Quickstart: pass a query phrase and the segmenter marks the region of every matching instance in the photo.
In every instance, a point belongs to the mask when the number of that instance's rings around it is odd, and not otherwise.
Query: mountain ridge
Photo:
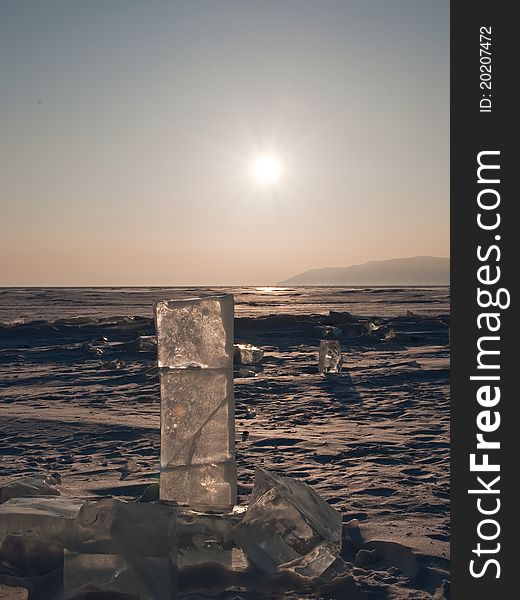
[[[282,285],[450,285],[450,259],[445,257],[421,256],[413,257],[399,258],[383,260],[372,260],[362,264],[351,265],[347,267],[324,267],[311,269],[297,274],[278,283]]]

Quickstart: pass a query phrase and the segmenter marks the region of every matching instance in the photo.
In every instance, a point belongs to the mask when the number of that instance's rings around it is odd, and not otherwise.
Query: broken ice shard
[[[79,535],[77,525],[75,520],[85,500],[56,496],[51,497],[29,497],[13,498],[0,505],[0,538],[8,534],[30,537],[67,544],[75,542]]]
[[[336,340],[321,340],[319,352],[319,374],[341,373],[343,363],[340,343]]]
[[[234,344],[234,360],[235,364],[242,365],[250,365],[259,364],[262,362],[264,353],[262,349],[255,346],[251,344]]]
[[[122,593],[135,594],[142,600],[172,600],[175,588],[172,579],[171,569],[166,559],[151,557],[138,557],[131,561],[124,556],[111,554],[79,553],[65,550],[64,557],[63,584],[66,596],[84,586],[90,585],[105,592],[104,598],[112,597],[111,593],[118,592]]]
[[[316,334],[319,338],[326,339],[337,338],[341,337],[342,329],[338,327],[329,325],[318,325],[315,329]]]
[[[236,470],[234,456],[233,332],[233,296],[223,295],[195,299],[158,302],[156,309],[156,321],[158,344],[158,361],[161,383],[161,461],[160,498],[203,511],[225,512],[231,510],[236,501]]]
[[[130,503],[108,498],[86,502],[81,508],[76,519],[80,538],[78,543],[68,545],[69,551],[65,553],[64,576],[64,586],[67,593],[89,583],[106,591],[139,593],[141,599],[170,600],[173,596],[176,585],[177,537],[175,509],[169,505],[150,503]]]
[[[60,478],[57,478],[50,475],[42,476],[37,476],[25,477],[13,480],[8,482],[0,488],[0,503],[5,502],[11,498],[30,496],[59,496],[60,492],[58,486]]]
[[[155,352],[157,348],[157,340],[156,336],[143,335],[138,337],[137,340],[138,350],[141,352]]]
[[[41,581],[44,588],[46,583],[51,585],[51,579],[58,583],[52,573],[63,569],[63,545],[58,542],[52,542],[47,540],[8,534],[3,536],[0,542],[0,562],[4,574],[8,572],[29,578],[43,576]],[[30,597],[38,597],[37,591],[33,589]],[[0,600],[11,600],[9,595],[6,599],[0,592]],[[46,574],[50,574],[49,578],[45,578]],[[0,575],[0,582],[3,576]],[[8,566],[8,570],[3,570]]]
[[[180,574],[184,568],[212,564],[217,564],[224,568],[234,572],[248,570],[249,563],[243,551],[236,546],[233,537],[233,528],[240,520],[243,514],[231,513],[227,515],[204,514],[186,509],[180,509],[177,516],[179,545],[178,546],[178,566]]]
[[[152,503],[131,503],[109,498],[99,500],[85,502],[81,508],[76,519],[80,535],[81,543],[75,546],[69,545],[70,549],[85,552],[163,557],[175,562],[176,550],[176,515],[172,506]]]
[[[336,559],[341,549],[342,529],[342,516],[330,506],[308,485],[295,479],[278,476],[257,467],[255,474],[255,483],[249,506],[243,520],[235,529],[234,538],[252,562],[265,571],[288,570],[300,575],[311,578],[320,576]]]
[[[5,600],[28,600],[29,596],[29,592],[27,588],[19,586],[13,582],[12,584],[0,583],[0,599]]]

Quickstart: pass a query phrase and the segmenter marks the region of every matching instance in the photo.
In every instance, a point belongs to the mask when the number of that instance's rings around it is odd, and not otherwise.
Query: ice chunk
[[[385,325],[381,325],[381,326],[373,328],[371,331],[371,335],[380,340],[390,340],[395,339],[396,336],[395,329],[391,327]]]
[[[80,542],[74,545],[65,553],[64,584],[66,592],[70,592],[86,584],[92,584],[104,590],[139,593],[142,599],[164,600],[172,598],[175,589],[177,548],[176,517],[174,507],[155,503],[129,503],[109,498],[86,502],[79,512],[76,520],[80,534]]]
[[[256,377],[257,373],[255,370],[241,367],[236,371],[235,372],[235,377],[238,378],[249,378]]]
[[[180,510],[178,514],[178,566],[179,570],[196,565],[217,564],[232,571],[243,571],[249,569],[249,562],[243,551],[236,546],[233,537],[233,527],[241,520],[241,515],[231,513],[227,515],[214,515],[198,513],[194,511]]]
[[[334,325],[339,325],[350,324],[354,322],[354,318],[352,314],[346,311],[333,311],[329,311],[329,315],[326,320],[327,324]]]
[[[167,559],[139,556],[129,560],[126,556],[110,554],[84,554],[65,550],[64,556],[64,569],[63,582],[65,594],[67,595],[83,586],[90,584],[106,592],[115,592],[135,594],[143,600],[170,600],[174,597],[175,587],[175,575]]]
[[[204,368],[232,368],[233,352],[233,329],[234,309],[233,298],[230,294],[182,300],[159,301],[156,306],[156,325],[158,345],[158,367],[179,368],[195,367]]]
[[[335,340],[321,340],[319,352],[319,374],[341,373],[343,361],[342,356],[340,343]]]
[[[178,559],[178,568],[180,572],[188,567],[216,564],[227,570],[235,572],[246,571],[249,569],[249,562],[245,554],[240,548],[236,547],[225,548],[221,546],[219,541],[206,538],[204,534],[195,535],[190,538],[193,547],[190,548],[180,549]]]
[[[330,506],[308,485],[295,479],[278,476],[257,467],[255,474],[255,482],[249,506],[241,523],[235,528],[234,535],[235,539],[251,561],[264,571],[288,570],[306,577],[318,577],[333,563],[341,551],[342,528],[342,516]]]
[[[37,497],[15,498],[9,500],[0,506],[0,537],[9,534],[45,539],[51,541],[57,541],[64,544],[71,543],[77,540],[79,534],[75,519],[86,500],[56,496],[57,497]]]
[[[155,352],[157,349],[157,336],[150,336],[139,336],[137,339],[138,350],[141,352]]]
[[[0,583],[0,600],[27,600],[29,596],[29,592],[26,588],[8,584]]]
[[[236,471],[234,457],[233,333],[233,297],[227,295],[187,300],[159,302],[156,308],[156,318],[158,341],[158,361],[161,384],[161,463],[160,498],[203,511],[229,511],[236,503]]]
[[[77,522],[81,538],[81,544],[69,548],[83,552],[114,554],[121,554],[127,556],[144,556],[168,558],[174,564],[176,553],[176,515],[173,507],[156,503],[130,503],[108,498],[86,502],[78,513]]]
[[[59,542],[53,542],[46,539],[39,539],[17,535],[5,534],[0,541],[0,565],[4,566],[9,564],[9,569],[16,573],[25,577],[36,577],[63,569],[63,545]]]
[[[28,496],[59,496],[60,492],[57,487],[59,480],[51,475],[45,476],[34,476],[22,478],[7,483],[0,488],[0,504],[12,498]]]
[[[260,364],[263,359],[264,353],[262,349],[251,344],[234,344],[234,360],[235,364],[242,365],[253,365]]]
[[[341,328],[335,326],[325,325],[319,325],[315,327],[315,331],[318,337],[324,339],[338,338],[341,337],[342,332]]]
[[[246,419],[252,419],[256,417],[257,416],[257,412],[255,408],[247,406],[245,409],[245,415]]]

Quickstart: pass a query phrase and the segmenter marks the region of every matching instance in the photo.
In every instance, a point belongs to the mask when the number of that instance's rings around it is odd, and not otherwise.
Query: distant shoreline
[[[288,284],[284,285],[280,284],[265,285],[255,284],[210,284],[204,285],[200,284],[150,285],[143,284],[137,285],[126,284],[116,285],[15,285],[11,286],[7,285],[0,286],[0,292],[11,290],[43,290],[48,289],[63,290],[82,289],[87,290],[104,289],[108,290],[129,289],[184,289],[188,288],[193,289],[231,289],[229,288],[255,289],[267,287],[273,287],[286,289],[299,288],[346,288],[359,289],[372,288],[376,289],[427,288],[437,288],[450,287],[450,283],[430,284],[432,283],[419,283],[417,284],[325,284]]]
[[[414,286],[449,285],[450,279],[450,259],[446,257],[416,256],[412,257],[383,260],[374,260],[361,264],[352,265],[345,267],[327,267],[311,269],[295,275],[288,279],[282,280],[278,285],[284,285],[365,286],[373,287],[378,286]]]

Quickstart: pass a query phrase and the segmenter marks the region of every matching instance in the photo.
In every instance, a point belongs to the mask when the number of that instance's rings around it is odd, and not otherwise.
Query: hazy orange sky
[[[131,1],[1,0],[0,13],[0,285],[140,285],[271,284],[313,267],[351,265],[369,260],[419,255],[449,256],[449,0],[235,0]],[[281,181],[270,187],[260,186],[251,175],[251,163],[263,152],[277,156],[281,165]]]

